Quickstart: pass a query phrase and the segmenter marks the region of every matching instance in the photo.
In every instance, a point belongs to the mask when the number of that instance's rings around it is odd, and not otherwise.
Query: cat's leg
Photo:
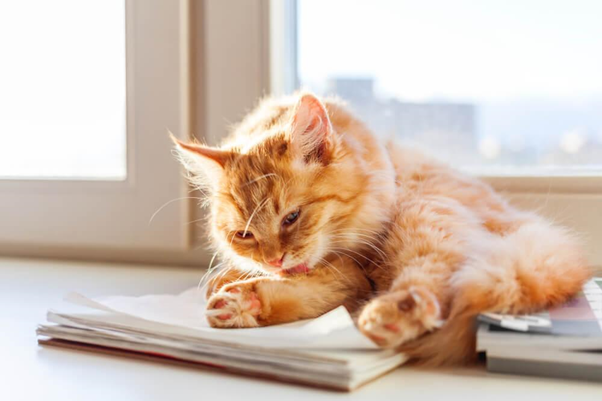
[[[447,316],[450,303],[449,282],[454,272],[465,261],[468,251],[465,239],[468,235],[468,231],[482,230],[477,219],[467,210],[453,201],[443,202],[432,202],[416,200],[399,205],[400,210],[383,249],[388,256],[381,269],[377,270],[375,278],[383,294],[375,298],[366,305],[359,316],[358,325],[361,331],[382,347],[395,347],[419,337],[425,333],[436,329]]]
[[[488,253],[474,263],[468,263],[455,273],[453,283],[457,296],[453,303],[463,302],[478,312],[489,310],[501,313],[522,314],[556,306],[564,303],[578,292],[591,274],[585,254],[578,237],[566,229],[554,225],[537,216],[533,215],[516,225],[516,229],[503,237],[498,237]]]
[[[447,207],[426,203],[419,208],[406,206],[402,211],[406,218],[397,221],[387,247],[390,260],[383,274],[390,274],[390,286],[383,287],[387,292],[371,301],[363,310],[359,319],[359,327],[367,335],[383,346],[392,347],[404,345],[404,351],[416,359],[430,361],[435,364],[451,363],[469,360],[474,353],[474,317],[479,313],[490,311],[505,313],[527,313],[563,303],[577,292],[590,273],[578,240],[568,232],[535,216],[527,216],[513,222],[514,228],[502,236],[491,232],[482,220],[476,220],[470,211],[454,206],[452,201]],[[445,325],[437,333],[426,336],[421,335],[436,329],[443,320]],[[395,253],[391,247],[396,243],[399,251]],[[452,340],[456,345],[451,349],[447,346]]]
[[[475,317],[481,312],[493,312],[517,314],[534,312],[564,303],[578,292],[591,273],[577,238],[566,230],[555,226],[535,216],[529,217],[515,224],[516,229],[503,236],[494,237],[489,243],[488,252],[479,253],[470,252],[471,257],[456,270],[449,284],[453,297],[445,324],[435,332],[405,344],[399,349],[414,360],[424,365],[436,366],[471,362],[475,357]]]
[[[371,291],[370,284],[360,268],[347,258],[336,258],[324,266],[319,266],[307,274],[295,275],[288,277],[263,277],[232,283],[225,285],[209,299],[207,309],[207,318],[211,326],[224,328],[265,326],[316,317],[340,305],[344,305],[350,309],[357,307],[359,300],[368,296]]]

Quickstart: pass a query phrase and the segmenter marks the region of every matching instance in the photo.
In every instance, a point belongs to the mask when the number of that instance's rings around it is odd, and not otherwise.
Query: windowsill
[[[306,399],[310,397],[315,400],[340,397],[340,394],[230,375],[206,370],[199,370],[68,350],[43,348],[36,345],[35,326],[44,320],[47,308],[59,305],[63,295],[69,291],[76,290],[91,296],[114,294],[142,295],[146,293],[177,292],[196,285],[203,273],[202,269],[130,265],[112,265],[101,263],[65,262],[24,259],[0,259],[0,344],[3,399],[44,400],[87,399],[142,399],[149,400],[190,398],[195,395],[222,393],[220,399]],[[402,368],[353,393],[354,398],[370,400],[378,398],[393,399],[473,399],[477,390],[486,399],[544,399],[549,400],[590,399],[601,390],[600,384],[488,374],[482,367],[427,371],[410,368]]]

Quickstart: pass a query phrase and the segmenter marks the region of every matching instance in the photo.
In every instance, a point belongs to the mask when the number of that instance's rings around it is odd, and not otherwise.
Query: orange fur
[[[180,157],[191,176],[191,182],[206,193],[211,207],[209,225],[215,246],[227,267],[213,280],[208,312],[209,322],[216,327],[249,327],[287,322],[317,316],[341,304],[358,313],[358,328],[383,347],[397,347],[421,363],[435,365],[466,362],[474,357],[474,317],[482,311],[527,312],[562,303],[575,294],[590,274],[575,236],[535,215],[514,209],[487,185],[395,143],[383,144],[338,101],[305,93],[285,99],[266,99],[247,116],[220,148],[176,142]]]

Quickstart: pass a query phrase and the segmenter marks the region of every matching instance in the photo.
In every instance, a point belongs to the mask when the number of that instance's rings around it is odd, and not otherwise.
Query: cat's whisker
[[[360,243],[365,245],[369,247],[377,253],[381,258],[386,260],[388,258],[385,252],[372,243],[363,239],[359,239],[355,238],[353,243]],[[344,240],[347,238],[337,236],[333,236],[333,238],[331,238],[331,242],[336,243],[340,243],[349,242]]]
[[[389,257],[382,251],[371,244],[363,241],[361,240],[356,240],[356,243],[363,244],[365,244],[367,247],[372,249],[378,256],[380,260],[388,262],[389,261]],[[340,242],[334,241],[333,241],[335,244]],[[359,252],[358,255],[360,254]]]
[[[257,274],[257,272],[252,271],[248,271],[240,280],[240,281],[244,281],[250,278],[252,278],[256,276]]]
[[[210,251],[211,246],[209,244],[205,243],[201,243],[201,244],[192,248],[192,251],[197,251],[197,250],[205,248],[206,250]]]
[[[341,272],[336,269],[331,265],[325,264],[322,266],[333,273],[333,275],[337,276],[337,279],[341,280],[345,278],[344,277]]]
[[[206,217],[204,217],[190,221],[186,223],[183,224],[185,225],[191,225],[195,223],[202,222],[200,221],[206,220]]]
[[[337,254],[334,254],[339,260],[342,264],[343,262],[343,257],[342,259],[341,255]],[[328,251],[327,254],[330,254],[330,251]]]
[[[371,263],[379,268],[382,268],[379,263],[376,262],[370,258],[362,254],[357,252],[350,249],[347,249],[343,250],[339,249],[338,251],[340,252],[344,255],[356,261],[360,266],[364,264],[361,263],[351,256],[349,254],[345,253],[346,251],[351,252],[363,258],[367,261]]]
[[[345,233],[341,233],[333,235],[333,238],[347,238],[351,237],[353,240],[353,237],[359,237],[363,239],[364,240],[370,240],[369,242],[372,243],[371,241],[377,241],[377,238],[375,238],[369,235],[360,233],[352,232],[343,232]]]
[[[231,237],[229,242],[229,246],[231,249],[233,241],[236,235],[236,232],[233,232],[231,235]]]
[[[335,270],[332,270],[340,276],[343,276],[342,272],[334,267],[334,265],[326,260],[325,257],[321,257],[316,263],[316,265],[321,265],[327,268],[327,269],[331,268]]]
[[[230,271],[237,270],[229,266],[226,266],[226,267],[218,271],[216,275],[213,277],[211,279],[217,282],[227,275]],[[203,286],[201,290],[205,292],[210,282],[210,280],[208,280]],[[221,263],[215,266],[214,271],[218,270],[219,267],[224,265],[228,262],[221,262]]]
[[[376,230],[358,227],[354,227],[353,230],[358,231],[370,232],[376,234],[381,234],[382,232],[383,231],[378,231]],[[333,230],[333,232],[336,232],[349,230],[349,228],[341,228]]]
[[[375,252],[376,252],[381,259],[386,260],[388,259],[388,255],[382,250],[373,244],[367,241],[359,239],[356,239],[356,243],[358,243],[363,244],[367,246]]]
[[[156,210],[152,215],[149,220],[148,225],[150,226],[152,223],[157,214],[167,206],[174,202],[190,199],[196,199],[203,200],[203,198],[195,197],[179,197],[181,198],[176,198],[169,201],[165,203]]]
[[[321,259],[321,263],[325,264],[327,268],[335,269],[333,270],[338,273],[340,278],[344,279],[347,283],[353,286],[353,282],[350,278],[345,275],[337,268],[330,262],[324,259]]]
[[[206,272],[199,283],[202,284],[196,288],[201,292],[205,292],[209,284],[213,278],[213,277],[217,277],[221,272],[221,271],[213,276],[213,275],[220,267],[224,265],[224,263],[223,262],[214,266],[211,272]]]
[[[359,237],[375,241],[378,239],[368,234],[367,234],[352,232],[343,232],[341,233],[337,233],[333,235],[333,237],[342,238],[346,238],[351,237],[351,238],[355,237]]]
[[[276,177],[281,178],[278,174],[274,173],[269,173],[258,177],[244,184],[243,187],[245,187],[259,181],[259,180],[270,177]]]
[[[340,253],[341,254],[344,256],[349,258],[355,261],[358,265],[359,266],[363,266],[363,263],[359,262],[358,260],[351,256],[346,254],[342,251],[337,251],[331,248],[330,253],[336,254],[335,255]]]
[[[212,266],[218,254],[218,252],[216,252],[212,255],[214,256],[211,258],[209,266],[206,273],[202,276],[198,284],[197,289],[198,290],[200,290],[201,285],[203,281],[206,277],[212,273]]]
[[[260,209],[268,202],[269,198],[266,197],[261,203],[260,202],[256,208],[255,208],[246,224],[243,234],[245,237],[247,233],[247,232],[253,218]]]
[[[249,270],[245,272],[243,276],[240,277],[238,281],[242,281],[246,280],[250,277],[255,275],[256,273],[256,272],[252,270]],[[254,253],[253,251],[251,258],[252,259],[254,255]]]
[[[332,233],[347,232],[363,232],[372,234],[376,237],[382,236],[383,233],[378,231],[369,229],[354,227],[353,229],[347,228],[336,229],[331,231]]]
[[[372,235],[360,232],[358,232],[350,230],[345,230],[343,231],[332,231],[331,233],[335,236],[339,237],[348,236],[346,237],[352,236],[356,236],[369,239],[369,240],[376,241],[377,241],[383,236],[370,233],[372,234]]]
[[[222,271],[217,270],[226,263],[222,262],[214,266],[212,270],[205,273],[205,274],[202,278],[200,284],[202,281],[202,285],[198,287],[198,290],[202,292],[206,292],[208,286],[212,279],[217,279],[220,275],[224,275],[224,274],[231,269],[228,268],[220,270]],[[212,278],[212,274],[217,271],[217,275],[216,273]]]

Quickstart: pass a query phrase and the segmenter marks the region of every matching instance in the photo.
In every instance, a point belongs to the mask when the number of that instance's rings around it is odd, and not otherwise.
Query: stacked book
[[[345,307],[340,307],[318,318],[279,326],[234,330],[209,328],[204,317],[205,303],[202,290],[193,289],[178,295],[152,295],[140,297],[113,297],[93,299],[72,293],[65,298],[70,303],[60,310],[50,310],[47,315],[48,322],[37,327],[38,342],[43,345],[66,347],[195,366],[201,366],[236,373],[338,390],[349,391],[394,369],[403,363],[406,358],[393,350],[380,350],[357,330]]]
[[[587,283],[580,294],[569,303],[559,308],[535,315],[514,316],[495,314],[484,314],[479,317],[479,326],[477,334],[477,350],[486,354],[487,368],[492,372],[543,376],[585,380],[602,381],[602,278],[596,278]]]

